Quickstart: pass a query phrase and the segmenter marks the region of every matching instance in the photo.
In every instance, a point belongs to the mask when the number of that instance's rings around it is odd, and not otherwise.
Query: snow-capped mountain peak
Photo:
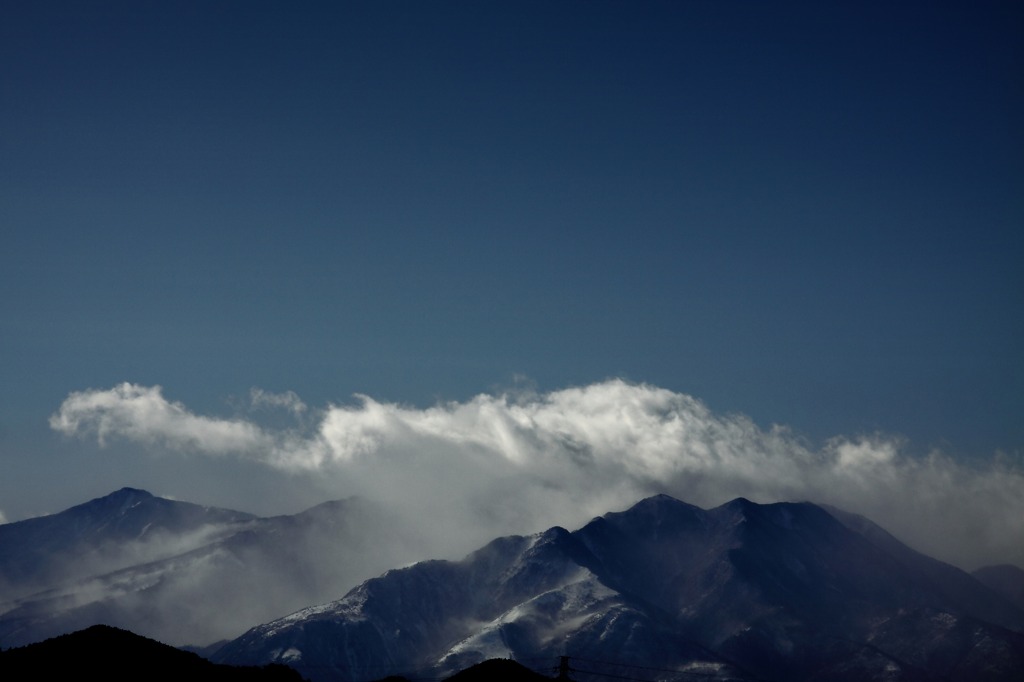
[[[924,679],[947,674],[927,655],[905,663],[905,647],[923,637],[961,631],[965,622],[977,623],[973,636],[957,640],[964,654],[982,641],[999,641],[1002,648],[984,664],[997,680],[1024,668],[1024,635],[984,621],[989,591],[961,571],[957,573],[981,591],[969,598],[953,593],[889,550],[881,547],[822,508],[808,503],[759,505],[741,498],[707,511],[665,496],[656,496],[622,512],[605,514],[573,533],[557,526],[536,535],[499,538],[457,562],[424,562],[371,579],[340,600],[255,628],[217,653],[218,661],[252,664],[286,660],[312,679],[362,680],[403,672],[437,676],[493,656],[535,660],[568,654],[678,671],[699,669],[721,679],[784,678],[798,680],[823,675],[838,679],[872,679],[880,671]],[[1024,614],[1011,608],[999,614],[1004,626],[1024,628]]]

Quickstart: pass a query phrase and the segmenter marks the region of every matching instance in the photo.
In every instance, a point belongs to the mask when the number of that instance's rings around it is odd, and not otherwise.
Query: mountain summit
[[[705,679],[864,680],[1017,679],[1024,668],[1024,614],[964,572],[918,554],[868,522],[851,515],[842,520],[822,507],[806,503],[757,504],[741,498],[707,511],[663,495],[644,499],[629,510],[600,516],[573,533],[557,526],[537,535],[501,537],[458,562],[432,561],[390,571],[359,586],[338,601],[304,610],[255,628],[219,650],[214,660],[239,664],[288,663],[313,680],[367,680],[403,672],[437,677],[488,658],[549,659],[562,655],[657,669],[665,680],[699,673]]]
[[[174,552],[174,548],[160,541],[170,536],[179,536],[205,528],[242,523],[257,518],[249,514],[160,498],[144,490],[126,487],[107,495],[70,508],[59,513],[0,525],[0,602],[63,582],[78,580],[92,575],[114,571],[145,561],[159,560]]]
[[[101,623],[123,628],[176,645],[209,644],[231,638],[260,623],[314,603],[335,597],[389,566],[421,557],[414,542],[403,542],[386,510],[359,498],[326,502],[294,515],[261,518],[249,514],[162,498],[138,489],[124,488],[56,514],[0,525],[0,642],[4,647],[21,646]],[[382,548],[382,532],[396,540]]]

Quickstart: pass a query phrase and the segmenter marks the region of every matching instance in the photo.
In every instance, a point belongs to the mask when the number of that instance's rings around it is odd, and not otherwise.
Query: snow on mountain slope
[[[0,525],[0,603],[64,582],[72,581],[175,555],[206,544],[256,518],[249,514],[160,498],[142,490],[124,488],[105,496],[76,506],[56,514]]]
[[[140,490],[124,489],[56,515],[0,526],[0,587],[0,632],[4,646],[18,646],[104,622],[173,644],[207,644],[236,636],[255,624],[335,596],[389,566],[422,557],[415,541],[403,537],[386,511],[365,501],[354,499],[324,503],[296,515],[264,518],[159,498]],[[391,537],[394,542],[380,543],[381,536]]]
[[[910,549],[875,541],[812,504],[757,505],[742,498],[708,511],[660,495],[640,502],[628,511],[601,516],[574,533],[556,527],[535,536],[500,538],[458,562],[428,561],[369,580],[339,600],[254,628],[219,651],[214,660],[239,664],[288,663],[313,680],[368,680],[395,673],[442,674],[492,656],[535,659],[566,654],[678,671],[680,680],[695,666],[719,679],[972,679],[973,674],[1011,680],[1024,670],[1024,635],[989,622],[991,593],[966,574],[932,560],[908,560]],[[1011,606],[996,614],[1005,626],[1022,628],[1024,615]],[[923,645],[930,637],[943,641],[942,656]],[[949,590],[950,574],[955,584],[972,584],[971,590]],[[931,654],[908,655],[914,646]]]

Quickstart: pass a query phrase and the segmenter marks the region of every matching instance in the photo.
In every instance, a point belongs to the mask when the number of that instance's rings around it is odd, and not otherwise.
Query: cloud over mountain
[[[72,392],[49,421],[52,428],[67,435],[94,438],[102,444],[116,438],[168,450],[255,458],[281,470],[315,472],[344,494],[360,492],[404,508],[438,534],[439,548],[459,552],[497,533],[536,531],[556,520],[562,524],[580,523],[608,509],[621,508],[646,495],[661,491],[705,507],[739,496],[762,502],[803,499],[832,504],[875,519],[917,548],[969,568],[998,561],[1024,564],[1024,472],[1020,463],[1003,454],[968,464],[937,451],[922,457],[909,455],[900,439],[886,436],[836,437],[817,449],[783,426],[761,428],[743,415],[716,415],[695,398],[654,386],[612,380],[546,393],[481,394],[465,402],[447,402],[424,408],[381,402],[360,394],[355,404],[309,409],[294,393],[274,394],[253,390],[248,416],[228,418],[201,416],[164,397],[161,388],[124,383],[111,389]],[[294,415],[294,425],[270,427],[255,421],[269,407]]]
[[[263,434],[259,428],[249,422],[202,417],[191,413],[180,403],[167,401],[163,396],[161,386],[148,387],[127,383],[123,383],[107,391],[92,390],[72,393],[64,401],[59,412],[51,416],[49,421],[51,428],[66,433],[92,433],[102,445],[110,435],[144,443],[165,445],[176,449],[191,450],[213,454],[251,450],[263,447]]]

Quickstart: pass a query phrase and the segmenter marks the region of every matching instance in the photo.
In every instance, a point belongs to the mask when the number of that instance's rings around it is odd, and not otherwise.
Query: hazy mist
[[[645,496],[662,491],[699,506],[713,506],[741,495],[755,501],[807,500],[826,503],[868,516],[914,547],[968,569],[995,562],[1024,563],[1024,473],[1018,460],[1000,453],[965,464],[936,450],[924,457],[907,455],[901,438],[882,435],[833,438],[817,449],[783,426],[761,428],[743,415],[716,415],[694,397],[647,385],[610,380],[585,386],[544,393],[481,394],[470,400],[420,408],[382,402],[360,395],[356,404],[309,408],[293,393],[277,395],[255,390],[248,410],[230,418],[199,415],[164,397],[161,387],[124,383],[111,389],[71,393],[51,418],[51,427],[65,434],[105,442],[116,438],[147,445],[152,451],[254,459],[283,472],[316,472],[319,482],[342,497],[355,493],[387,504],[404,515],[441,555],[457,555],[498,534],[535,531],[557,524],[572,527],[606,511],[623,508]],[[266,426],[268,408],[291,418],[291,425]]]

